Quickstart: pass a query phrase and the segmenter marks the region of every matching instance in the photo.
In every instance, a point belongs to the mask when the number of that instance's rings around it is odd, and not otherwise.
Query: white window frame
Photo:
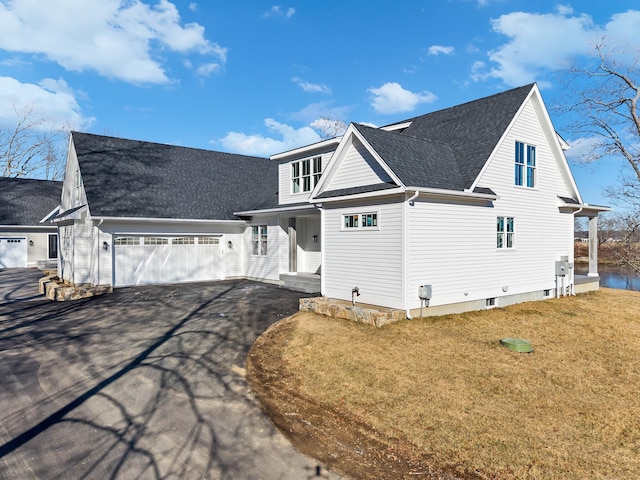
[[[171,244],[174,245],[194,245],[195,243],[195,238],[193,237],[176,237],[171,240]]]
[[[268,256],[268,225],[252,225],[252,256]]]
[[[370,231],[379,229],[379,212],[375,211],[366,211],[368,212],[349,213],[341,215],[341,229],[345,231]]]
[[[528,188],[537,188],[537,150],[536,146],[525,142],[517,141],[515,142],[514,175],[514,184],[519,187]]]
[[[291,163],[291,194],[307,193],[311,192],[319,181],[322,174],[322,157],[321,155],[298,160]]]
[[[203,236],[199,237],[198,238],[198,244],[201,245],[219,245],[219,237],[207,236],[201,237]]]
[[[515,217],[511,216],[496,216],[496,249],[501,250],[511,250],[515,249]]]

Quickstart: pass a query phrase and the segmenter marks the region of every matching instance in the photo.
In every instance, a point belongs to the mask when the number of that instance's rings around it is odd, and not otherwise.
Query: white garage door
[[[180,237],[158,236],[121,236],[114,239],[114,263],[115,273],[114,278],[116,287],[124,286],[202,281],[222,279],[223,274],[222,262],[219,241],[219,237],[207,236],[184,236]]]
[[[0,268],[23,268],[27,267],[27,239],[23,237],[0,237]]]

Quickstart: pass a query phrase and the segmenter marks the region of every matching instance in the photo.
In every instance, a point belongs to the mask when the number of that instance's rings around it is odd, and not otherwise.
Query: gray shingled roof
[[[43,180],[18,178],[0,177],[0,225],[38,225],[41,220],[55,209],[60,203],[62,187],[62,182]]]
[[[471,187],[497,144],[534,85],[530,84],[525,86],[442,110],[398,122],[396,124],[411,122],[410,126],[402,130],[390,131],[375,129],[361,125],[354,125],[406,186],[413,186],[454,190],[463,190]]]
[[[278,163],[269,159],[110,137],[76,132],[72,132],[72,139],[76,152],[91,214],[98,217],[123,217],[226,220],[237,219],[232,212],[276,207],[277,203],[277,179]]]

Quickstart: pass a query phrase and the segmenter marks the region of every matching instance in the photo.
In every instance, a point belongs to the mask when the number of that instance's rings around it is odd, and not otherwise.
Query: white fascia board
[[[56,207],[46,215],[38,222],[41,223],[50,222],[52,218],[60,212],[60,205]]]
[[[451,190],[409,186],[405,190],[417,192],[426,196],[445,198],[455,198],[471,200],[494,201],[498,200],[500,198],[497,194],[493,194],[478,193],[470,191],[457,191]]]
[[[353,137],[357,138],[367,150],[371,153],[374,158],[382,167],[392,180],[401,187],[405,186],[379,155],[357,130],[351,122],[342,138],[336,150],[335,150],[327,167],[320,178],[320,180],[310,194],[310,202],[324,189],[325,184],[333,179],[333,173],[340,165],[345,149],[351,145]]]
[[[365,199],[378,197],[395,195],[404,193],[406,191],[404,187],[398,187],[393,189],[378,190],[376,191],[356,194],[339,196],[327,198],[320,198],[313,200],[314,205],[320,205],[326,203],[349,200],[360,199]]]
[[[183,224],[189,223],[202,224],[231,224],[242,225],[246,223],[244,220],[225,220],[191,219],[156,218],[134,217],[119,217],[95,216],[91,218],[93,221],[108,222],[137,223],[143,222],[146,223],[160,223]]]
[[[264,209],[248,211],[234,212],[234,215],[241,216],[250,216],[262,214],[270,214],[284,212],[305,211],[309,210],[316,211],[317,209],[313,204],[307,204],[309,205],[297,206],[292,206],[278,207],[270,209]]]
[[[409,128],[407,127],[411,126],[412,122],[402,122],[404,123],[395,124],[382,127],[380,127],[381,130],[390,131],[394,131]]]
[[[564,139],[560,134],[556,132],[556,135],[559,143],[563,151],[567,151],[571,149],[571,147]]]
[[[473,191],[477,187],[480,180],[484,175],[496,153],[501,147],[506,137],[512,129],[516,121],[520,116],[525,106],[530,99],[533,92],[538,87],[534,83],[534,86],[528,94],[509,123],[509,124],[494,147],[488,158],[487,158],[483,167],[468,190]]]
[[[596,214],[602,212],[608,212],[613,210],[612,208],[607,206],[591,205],[587,203],[581,203],[577,204],[564,202],[561,208],[565,208],[577,210],[573,213],[579,216],[588,216],[591,214]]]
[[[57,232],[57,225],[0,225],[0,232],[37,232]]]
[[[316,150],[325,148],[332,145],[336,145],[340,143],[342,136],[338,136],[330,139],[325,140],[298,148],[269,156],[271,160],[282,160],[291,157],[305,156],[307,154]]]

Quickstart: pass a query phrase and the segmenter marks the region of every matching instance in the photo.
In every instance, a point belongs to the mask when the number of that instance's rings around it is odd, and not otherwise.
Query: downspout
[[[408,206],[412,206],[414,201],[419,195],[419,191],[416,190],[413,195],[406,200],[403,208],[404,212],[403,219],[403,258],[404,280],[404,300],[406,315],[406,319],[412,319],[409,304],[409,294],[408,290],[409,284],[409,273],[408,250],[409,242],[408,237],[409,227],[408,229],[409,217]]]

